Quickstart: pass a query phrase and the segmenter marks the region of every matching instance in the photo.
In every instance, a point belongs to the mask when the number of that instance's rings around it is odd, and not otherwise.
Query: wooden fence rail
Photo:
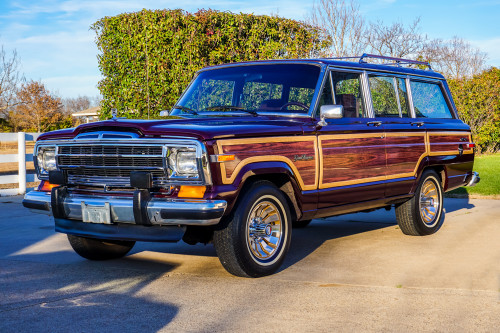
[[[26,141],[35,141],[40,134],[36,133],[30,133],[21,132],[17,133],[0,133],[0,142],[13,142],[17,141],[18,145],[18,154],[0,154],[0,163],[18,163],[18,175],[13,175],[9,174],[5,175],[0,175],[0,184],[18,184],[18,189],[0,189],[0,196],[5,196],[21,194],[25,194],[27,190],[26,182],[34,182],[39,181],[35,174],[27,174],[26,169],[26,162],[33,162],[33,154],[26,154]]]

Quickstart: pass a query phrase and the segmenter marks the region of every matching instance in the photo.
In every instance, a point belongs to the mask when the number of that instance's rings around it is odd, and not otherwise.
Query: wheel
[[[418,236],[434,234],[441,226],[443,222],[442,208],[443,204],[443,192],[439,176],[432,170],[427,170],[422,175],[421,180],[416,190],[415,194],[411,199],[396,207],[396,216],[399,226],[404,234]]]
[[[67,237],[72,247],[76,253],[85,258],[91,260],[102,260],[115,259],[123,257],[131,250],[135,243],[135,241],[102,240],[90,238],[71,235],[68,234]]]
[[[292,223],[292,227],[295,228],[304,228],[309,225],[309,223],[313,220],[303,220],[301,221],[293,221]]]
[[[233,214],[220,225],[214,232],[214,245],[220,261],[225,269],[233,275],[244,277],[259,277],[269,275],[275,272],[281,265],[289,248],[291,240],[291,221],[289,208],[284,194],[269,181],[258,181],[251,185],[236,206]]]

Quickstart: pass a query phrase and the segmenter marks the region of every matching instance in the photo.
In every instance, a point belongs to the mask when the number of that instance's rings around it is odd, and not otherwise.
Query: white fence
[[[38,133],[27,133],[21,132],[17,133],[0,133],[0,142],[18,142],[18,154],[0,154],[0,163],[13,163],[18,162],[18,175],[0,175],[0,184],[13,184],[18,183],[19,185],[17,189],[0,189],[0,196],[5,196],[21,194],[25,194],[27,189],[26,186],[27,182],[36,182],[38,179],[35,174],[27,174],[26,169],[26,162],[33,161],[33,154],[26,154],[26,141],[35,141],[40,134]]]

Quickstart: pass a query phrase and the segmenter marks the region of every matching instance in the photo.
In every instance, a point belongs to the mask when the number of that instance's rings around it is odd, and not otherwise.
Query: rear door
[[[385,197],[389,197],[408,194],[413,186],[419,163],[426,157],[426,132],[423,122],[412,118],[408,90],[408,81],[406,76],[393,74],[369,73],[368,78],[375,118],[383,122],[385,132],[386,164],[386,178]]]

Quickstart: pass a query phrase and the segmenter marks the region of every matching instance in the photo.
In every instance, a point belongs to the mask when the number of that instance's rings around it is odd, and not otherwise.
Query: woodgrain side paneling
[[[235,154],[235,160],[227,162],[221,164],[222,179],[225,184],[229,184],[233,182],[239,171],[244,166],[250,163],[269,161],[281,161],[287,163],[294,172],[300,185],[303,190],[308,190],[317,189],[318,156],[317,155],[317,140],[316,136],[304,136],[306,137],[266,138],[245,139],[219,140],[217,143],[220,154]]]

